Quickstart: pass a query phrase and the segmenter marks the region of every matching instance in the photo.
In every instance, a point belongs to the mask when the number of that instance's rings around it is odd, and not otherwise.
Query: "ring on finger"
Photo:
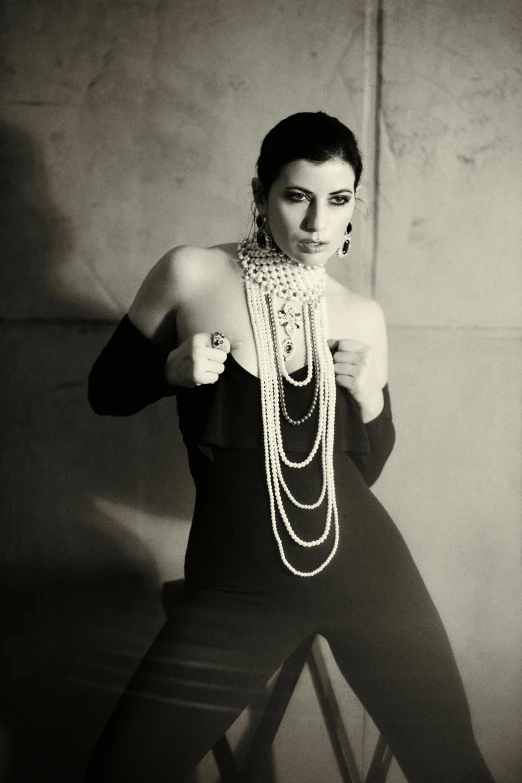
[[[224,345],[225,335],[219,331],[214,331],[211,336],[211,344],[212,348],[220,348]]]

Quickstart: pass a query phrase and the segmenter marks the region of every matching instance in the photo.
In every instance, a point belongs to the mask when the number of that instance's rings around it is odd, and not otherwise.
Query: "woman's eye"
[[[288,199],[293,202],[298,203],[304,202],[303,201],[307,198],[305,194],[300,192],[294,192],[287,194]]]
[[[305,193],[295,191],[297,192],[291,192],[286,195],[288,200],[294,203],[302,203],[309,200],[311,198]],[[329,203],[335,206],[343,206],[350,202],[350,196],[346,195],[335,195],[330,198]]]

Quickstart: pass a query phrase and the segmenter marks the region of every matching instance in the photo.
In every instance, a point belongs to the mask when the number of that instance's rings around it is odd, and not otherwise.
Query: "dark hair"
[[[362,161],[355,136],[348,128],[337,119],[320,111],[296,113],[284,119],[271,129],[262,142],[260,154],[257,163],[257,175],[267,194],[280,172],[282,167],[294,160],[303,159],[313,162],[321,163],[336,158],[340,158],[352,166],[355,176],[355,187],[357,187],[362,171]]]

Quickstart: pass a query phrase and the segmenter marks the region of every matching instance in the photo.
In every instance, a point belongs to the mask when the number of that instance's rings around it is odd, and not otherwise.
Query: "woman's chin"
[[[324,266],[332,255],[331,247],[327,246],[320,252],[303,252],[295,253],[296,260],[313,267]]]

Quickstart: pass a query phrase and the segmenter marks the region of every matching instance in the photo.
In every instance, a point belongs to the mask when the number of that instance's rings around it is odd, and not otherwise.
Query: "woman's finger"
[[[353,394],[355,393],[356,381],[355,377],[351,375],[339,373],[336,373],[336,383],[340,386],[346,389]]]
[[[218,353],[222,353],[223,358],[216,361],[210,359],[206,356],[202,357],[195,361],[194,366],[194,380],[200,383],[210,383],[209,377],[212,376],[215,381],[218,377],[225,370],[224,361],[227,355],[222,352],[218,351]]]
[[[225,335],[219,331],[208,335],[209,340],[208,344],[211,348],[219,350],[227,354],[232,350],[239,348],[242,344],[242,341],[234,337]],[[216,335],[218,343],[214,342],[214,335]]]
[[[363,354],[362,352],[348,351],[337,351],[333,356],[334,362],[357,363],[361,360]]]
[[[223,363],[227,357],[228,352],[225,351],[223,346],[223,348],[207,348],[205,352],[205,356],[208,361],[218,362]]]
[[[353,365],[344,368],[340,367],[335,370],[335,378],[347,378],[350,383],[354,383],[356,376],[356,372]]]
[[[223,373],[224,369],[224,360],[215,361],[209,360],[205,369],[206,372],[210,372],[215,374],[219,374]]]
[[[359,352],[364,351],[368,348],[368,344],[349,338],[343,338],[338,341],[337,350],[340,351],[352,351]]]
[[[355,377],[357,370],[357,366],[351,363],[337,362],[334,366],[334,371],[336,375],[345,375],[351,377]]]
[[[202,383],[207,384],[211,384],[215,383],[218,379],[219,378],[219,374],[214,372],[208,371],[206,371],[203,376],[203,380]]]

